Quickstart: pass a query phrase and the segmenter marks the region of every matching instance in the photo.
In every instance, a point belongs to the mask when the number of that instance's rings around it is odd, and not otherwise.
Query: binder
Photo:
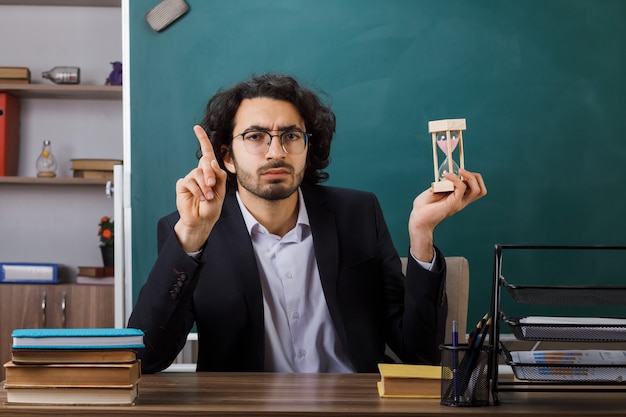
[[[18,169],[19,143],[19,101],[16,97],[6,93],[0,93],[0,176],[16,176]]]
[[[65,266],[52,263],[29,263],[7,262],[0,262],[0,283],[37,283],[54,284],[66,281],[68,277],[68,272]]]

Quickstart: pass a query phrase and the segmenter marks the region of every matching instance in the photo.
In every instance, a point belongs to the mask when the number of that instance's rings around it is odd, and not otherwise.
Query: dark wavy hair
[[[329,174],[323,170],[330,164],[330,148],[336,125],[335,116],[328,105],[324,104],[318,95],[310,89],[304,87],[292,76],[271,73],[252,77],[246,81],[241,82],[229,88],[218,91],[207,103],[204,117],[200,124],[205,130],[209,136],[216,156],[221,167],[225,169],[223,161],[224,152],[221,147],[225,145],[231,152],[235,116],[242,100],[260,97],[286,101],[294,105],[304,120],[307,132],[312,134],[309,141],[305,171],[303,181],[315,184],[328,180]],[[228,172],[228,189],[232,190],[236,189],[236,175]],[[201,157],[201,150],[197,151],[196,156]],[[321,91],[319,94],[327,95]]]

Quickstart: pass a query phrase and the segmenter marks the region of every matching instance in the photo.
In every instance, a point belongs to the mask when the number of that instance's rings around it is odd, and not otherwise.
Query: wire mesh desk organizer
[[[624,282],[623,259],[626,254],[626,246],[554,246],[532,245],[497,245],[494,250],[494,273],[492,293],[492,315],[495,319],[492,328],[491,338],[495,342],[490,364],[492,395],[494,404],[499,404],[498,393],[504,391],[557,391],[561,392],[602,391],[626,391],[626,350],[611,349],[611,343],[626,343],[626,286],[610,284],[606,276],[595,277],[602,284],[578,285],[581,279],[593,278],[594,273],[610,275],[620,282]],[[514,250],[523,250],[536,255],[522,256],[521,268],[531,272],[541,283],[521,284],[508,282],[503,273],[503,253]],[[527,351],[509,351],[502,337],[501,325],[506,325],[516,340],[536,342],[534,349]],[[500,361],[513,369],[514,381],[499,381],[498,366]],[[541,310],[574,311],[572,315],[523,315],[529,311]],[[547,278],[540,278],[544,269],[536,254],[541,252],[552,265],[546,269],[554,273]],[[536,350],[537,345],[546,342],[555,342],[559,349]],[[520,317],[506,314],[504,303],[509,308],[520,311]],[[586,348],[599,343],[599,348]],[[595,315],[598,311],[611,314]],[[591,310],[591,316],[583,316]],[[507,274],[514,269],[509,267]]]
[[[481,406],[490,405],[489,396],[489,360],[492,347],[484,342],[488,338],[491,321],[486,315],[479,323],[476,330],[471,333],[467,344],[458,344],[458,334],[453,322],[453,330],[452,345],[441,345],[442,355],[441,405],[450,406]]]

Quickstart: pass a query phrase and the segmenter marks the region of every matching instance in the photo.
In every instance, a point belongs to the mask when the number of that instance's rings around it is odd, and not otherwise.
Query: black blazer
[[[377,363],[390,360],[384,354],[386,342],[403,361],[414,363],[437,363],[439,359],[439,344],[443,343],[447,308],[445,292],[445,260],[437,249],[436,271],[425,271],[410,255],[406,280],[402,273],[400,260],[393,244],[376,197],[371,193],[325,186],[303,185],[301,189],[309,216],[318,266],[325,298],[339,339],[357,372],[377,372]],[[183,252],[172,229],[180,216],[175,211],[158,222],[158,257],[140,293],[127,326],[145,331],[145,348],[138,353],[144,373],[156,372],[169,366],[185,344],[187,335],[195,323],[199,338],[197,371],[264,371],[264,329],[262,292],[251,240],[234,193],[226,196],[220,217],[206,243],[200,259],[196,261]]]

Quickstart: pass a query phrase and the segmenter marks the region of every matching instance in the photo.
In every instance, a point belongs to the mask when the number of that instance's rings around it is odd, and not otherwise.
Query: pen
[[[454,349],[453,352],[453,370],[452,368],[453,376],[453,394],[454,402],[457,403],[458,401],[457,377],[458,367],[458,324],[456,320],[452,320],[452,345]]]

